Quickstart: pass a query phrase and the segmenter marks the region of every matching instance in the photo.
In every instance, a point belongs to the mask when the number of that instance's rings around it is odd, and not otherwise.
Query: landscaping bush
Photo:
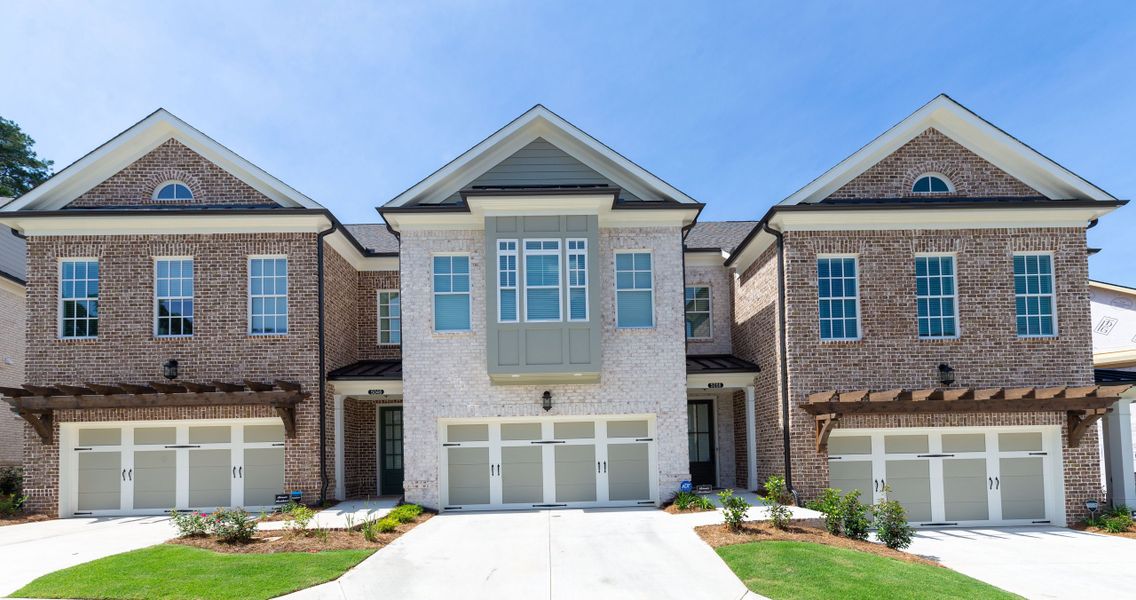
[[[704,496],[698,495],[694,501],[693,507],[697,509],[707,511],[716,509],[716,507],[710,499]]]
[[[1126,532],[1133,526],[1133,520],[1129,513],[1123,514],[1114,514],[1104,517],[1101,521],[1101,528],[1110,533],[1121,533]]]
[[[207,534],[209,529],[207,515],[199,512],[179,512],[171,509],[170,513],[172,525],[177,529],[179,537],[188,537],[203,536]]]
[[[393,509],[386,517],[394,520],[399,523],[408,523],[416,519],[423,511],[421,506],[414,504],[404,504]]]
[[[684,511],[689,510],[694,504],[698,496],[690,492],[681,491],[676,494],[673,503],[677,510]]]
[[[908,525],[905,511],[898,501],[887,499],[885,494],[885,498],[873,506],[872,511],[875,518],[876,534],[877,538],[889,548],[897,550],[902,550],[910,546],[914,531],[912,527]],[[890,488],[885,485],[884,492],[890,492]]]
[[[735,496],[732,489],[722,490],[718,495],[722,505],[722,510],[725,523],[730,530],[735,531],[739,530],[746,514],[751,505],[743,498],[739,496]]]
[[[289,531],[296,532],[301,532],[306,530],[309,524],[317,512],[313,509],[303,505],[296,505],[290,512],[292,519],[286,526]]]
[[[247,512],[240,508],[231,510],[219,509],[208,517],[207,521],[210,534],[218,537],[220,541],[228,543],[243,543],[251,541],[257,527],[256,520]]]
[[[15,466],[8,466],[4,467],[0,467],[0,495],[18,497],[22,496],[23,471],[21,467]]]
[[[766,481],[764,485],[766,492],[765,499],[773,527],[784,530],[791,520],[791,511],[784,503],[789,497],[784,477],[779,475],[772,475]]]
[[[851,539],[862,540],[867,539],[870,522],[868,516],[869,506],[860,501],[860,490],[852,490],[844,495],[840,502],[839,512],[842,516],[842,525],[843,535]]]
[[[808,508],[822,513],[826,530],[833,535],[841,535],[843,523],[842,503],[841,490],[833,488],[827,488],[823,493],[820,498],[808,503]]]

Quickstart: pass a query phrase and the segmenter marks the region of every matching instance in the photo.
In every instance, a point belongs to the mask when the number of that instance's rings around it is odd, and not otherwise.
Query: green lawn
[[[875,600],[881,598],[904,599],[1006,599],[1019,597],[946,568],[905,562],[864,552],[806,542],[784,541],[764,541],[720,547],[716,551],[750,590],[773,599],[810,599]]]
[[[85,563],[43,576],[13,594],[17,597],[107,599],[225,600],[230,599],[267,599],[335,579],[371,554],[374,550],[345,550],[314,553],[224,554],[185,546],[162,544]]]

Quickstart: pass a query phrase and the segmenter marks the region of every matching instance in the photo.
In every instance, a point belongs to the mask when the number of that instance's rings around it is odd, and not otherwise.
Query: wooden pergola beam
[[[51,412],[39,413],[23,410],[17,410],[17,414],[32,426],[35,431],[40,437],[43,444],[50,445],[53,441],[53,415]]]
[[[827,448],[827,443],[831,432],[834,428],[841,415],[834,413],[815,415],[816,439],[816,448],[818,453],[826,452]]]
[[[266,392],[218,392],[192,393],[188,392],[164,394],[155,392],[142,394],[120,394],[77,396],[55,396],[51,397],[33,396],[5,399],[18,409],[41,412],[55,410],[128,408],[171,407],[203,406],[296,404],[308,397],[309,393],[274,390]]]
[[[1087,397],[1066,399],[1055,398],[1045,399],[1022,398],[1001,400],[997,399],[981,400],[927,400],[919,401],[902,399],[891,402],[875,402],[853,403],[827,402],[801,404],[800,408],[810,414],[815,415],[831,413],[856,414],[905,414],[928,413],[979,413],[1052,412],[1071,410],[1085,410],[1099,408],[1107,408],[1119,398]]]
[[[1088,409],[1090,410],[1077,411],[1071,410],[1067,412],[1067,427],[1068,445],[1072,448],[1078,447],[1082,438],[1093,425],[1109,412],[1110,408]]]

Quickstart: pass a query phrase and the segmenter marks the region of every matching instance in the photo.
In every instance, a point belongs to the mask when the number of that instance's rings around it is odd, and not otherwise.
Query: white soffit
[[[943,93],[780,203],[787,205],[819,202],[929,128],[934,128],[977,155],[1051,199],[1076,199],[1115,200],[1116,198],[1068,170],[980,117]]]
[[[537,105],[426,178],[388,202],[384,207],[398,207],[421,204],[435,204],[451,196],[475,179],[539,137],[544,139],[610,180],[620,187],[645,200],[671,200],[683,203],[698,204],[695,200],[613,150],[541,105]]]
[[[2,212],[25,210],[59,210],[79,196],[128,166],[171,138],[178,141],[282,206],[294,208],[323,208],[318,203],[248,161],[164,109],[160,109],[84,156],[29,192],[0,208]]]

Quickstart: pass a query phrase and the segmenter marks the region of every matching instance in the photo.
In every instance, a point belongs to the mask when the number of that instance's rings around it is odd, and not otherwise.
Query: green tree
[[[21,195],[51,176],[53,161],[41,159],[33,149],[35,142],[30,136],[23,132],[15,122],[0,117],[0,197],[13,197]]]

